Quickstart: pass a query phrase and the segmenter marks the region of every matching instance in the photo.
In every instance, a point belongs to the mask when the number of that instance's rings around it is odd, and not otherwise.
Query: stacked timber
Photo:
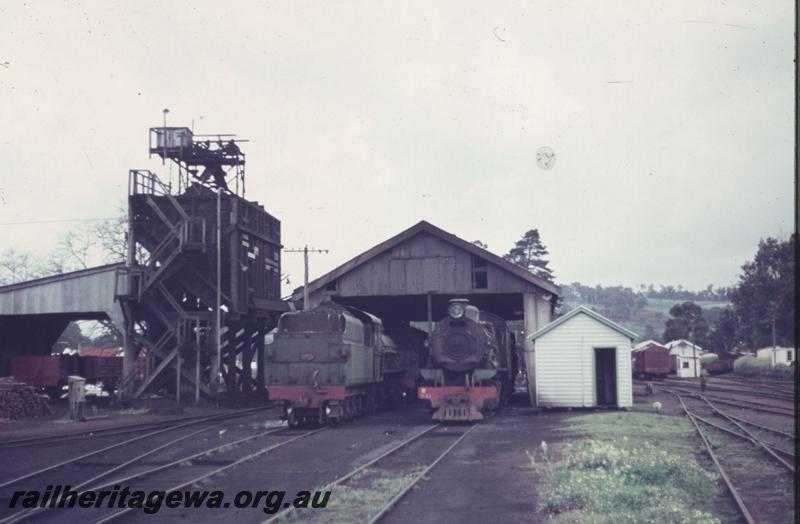
[[[0,377],[0,419],[14,419],[48,416],[53,414],[46,397],[37,393],[34,387],[18,381],[12,376],[7,377]]]

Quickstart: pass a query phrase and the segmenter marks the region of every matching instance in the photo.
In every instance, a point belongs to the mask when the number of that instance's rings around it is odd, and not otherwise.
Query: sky
[[[169,108],[168,125],[193,126],[197,133],[237,133],[247,156],[247,194],[282,221],[282,240],[287,249],[308,246],[331,250],[311,257],[312,279],[423,219],[470,241],[480,240],[501,256],[530,228],[540,229],[557,282],[633,286],[643,283],[680,285],[692,289],[735,284],[741,264],[753,257],[760,237],[789,235],[794,229],[794,2],[505,2],[500,7],[484,2],[2,2],[0,14],[0,253],[10,248],[43,254],[81,220],[113,216],[125,202],[128,169],[149,167],[168,179],[169,169],[147,155],[147,128],[162,125],[162,108]],[[302,284],[302,255],[285,253],[282,263],[290,281],[284,293]],[[541,147],[551,147],[557,159],[549,170],[537,165],[536,153]]]

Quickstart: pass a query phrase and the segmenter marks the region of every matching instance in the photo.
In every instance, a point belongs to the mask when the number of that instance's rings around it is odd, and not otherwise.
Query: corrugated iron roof
[[[324,275],[314,280],[309,283],[309,294],[323,287],[332,281],[351,271],[398,244],[422,232],[426,232],[446,242],[453,244],[462,249],[482,258],[508,272],[544,290],[557,296],[561,296],[561,288],[555,284],[534,275],[525,269],[450,233],[423,220],[413,226],[362,253]],[[293,299],[298,300],[302,297],[303,287],[298,287],[293,293]]]

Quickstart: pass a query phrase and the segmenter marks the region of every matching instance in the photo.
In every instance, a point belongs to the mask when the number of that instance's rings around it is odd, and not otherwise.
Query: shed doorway
[[[616,348],[595,348],[595,381],[597,405],[602,406],[617,406],[617,400]]]

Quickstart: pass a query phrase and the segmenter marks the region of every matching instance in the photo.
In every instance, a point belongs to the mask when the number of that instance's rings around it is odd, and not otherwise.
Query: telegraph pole
[[[329,253],[328,249],[309,248],[306,244],[302,249],[285,249],[284,252],[289,253],[298,253],[302,252],[304,256],[304,285],[303,289],[304,297],[303,309],[306,310],[310,309],[309,304],[309,293],[308,289],[309,277],[309,260],[308,253]]]
[[[221,311],[221,265],[222,261],[221,250],[221,200],[222,188],[218,186],[217,191],[216,241],[216,297],[215,320],[215,336],[216,356],[211,367],[212,374],[211,381],[214,385],[215,396],[219,402],[219,395],[220,383],[219,378],[221,370],[221,347],[222,343],[221,330],[222,326]]]

